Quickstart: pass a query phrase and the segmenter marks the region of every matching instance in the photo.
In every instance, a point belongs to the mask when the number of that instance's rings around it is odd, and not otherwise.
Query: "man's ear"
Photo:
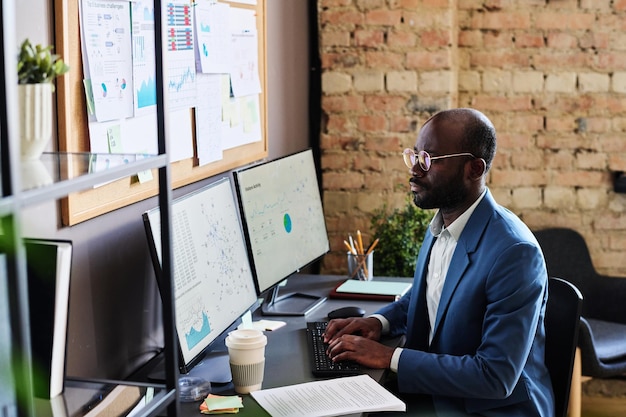
[[[486,173],[486,163],[484,159],[480,158],[474,158],[469,162],[470,168],[470,178],[473,180],[477,180],[483,177]]]

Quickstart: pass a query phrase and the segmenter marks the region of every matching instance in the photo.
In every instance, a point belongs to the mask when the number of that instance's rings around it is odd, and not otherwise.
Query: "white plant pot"
[[[52,84],[48,83],[42,83],[40,84],[22,84],[18,85],[19,110],[20,120],[20,152],[22,160],[29,160],[39,158],[51,139],[52,133]]]
[[[21,162],[21,172],[22,190],[28,190],[48,185],[52,183],[52,178],[48,170],[40,159],[23,159]]]

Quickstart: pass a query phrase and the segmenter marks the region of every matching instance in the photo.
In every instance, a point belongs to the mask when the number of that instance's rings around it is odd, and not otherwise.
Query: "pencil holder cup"
[[[373,263],[374,251],[367,254],[354,254],[348,251],[347,254],[348,276],[352,279],[364,280],[365,281],[373,279]]]

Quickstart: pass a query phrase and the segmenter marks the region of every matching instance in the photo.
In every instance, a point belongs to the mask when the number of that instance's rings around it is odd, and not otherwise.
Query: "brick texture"
[[[518,214],[533,230],[557,225],[576,229],[586,237],[596,268],[606,274],[626,276],[626,197],[613,191],[615,173],[626,169],[626,0],[545,2],[540,0],[319,0],[320,56],[322,60],[322,110],[324,114],[321,142],[324,200],[331,251],[323,260],[323,273],[346,273],[343,239],[361,229],[367,242],[373,238],[369,226],[372,212],[384,204],[394,207],[402,205],[408,192],[408,174],[401,157],[402,148],[413,146],[419,126],[434,112],[453,107],[475,107],[491,117],[498,132],[498,153],[487,182],[496,200]]]

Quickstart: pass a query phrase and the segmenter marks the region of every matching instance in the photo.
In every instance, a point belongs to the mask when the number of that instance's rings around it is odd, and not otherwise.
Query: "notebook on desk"
[[[330,292],[329,298],[351,299],[385,301],[393,301],[402,296],[409,291],[412,285],[412,280],[396,281],[383,280],[365,281],[349,279],[341,283]]]

